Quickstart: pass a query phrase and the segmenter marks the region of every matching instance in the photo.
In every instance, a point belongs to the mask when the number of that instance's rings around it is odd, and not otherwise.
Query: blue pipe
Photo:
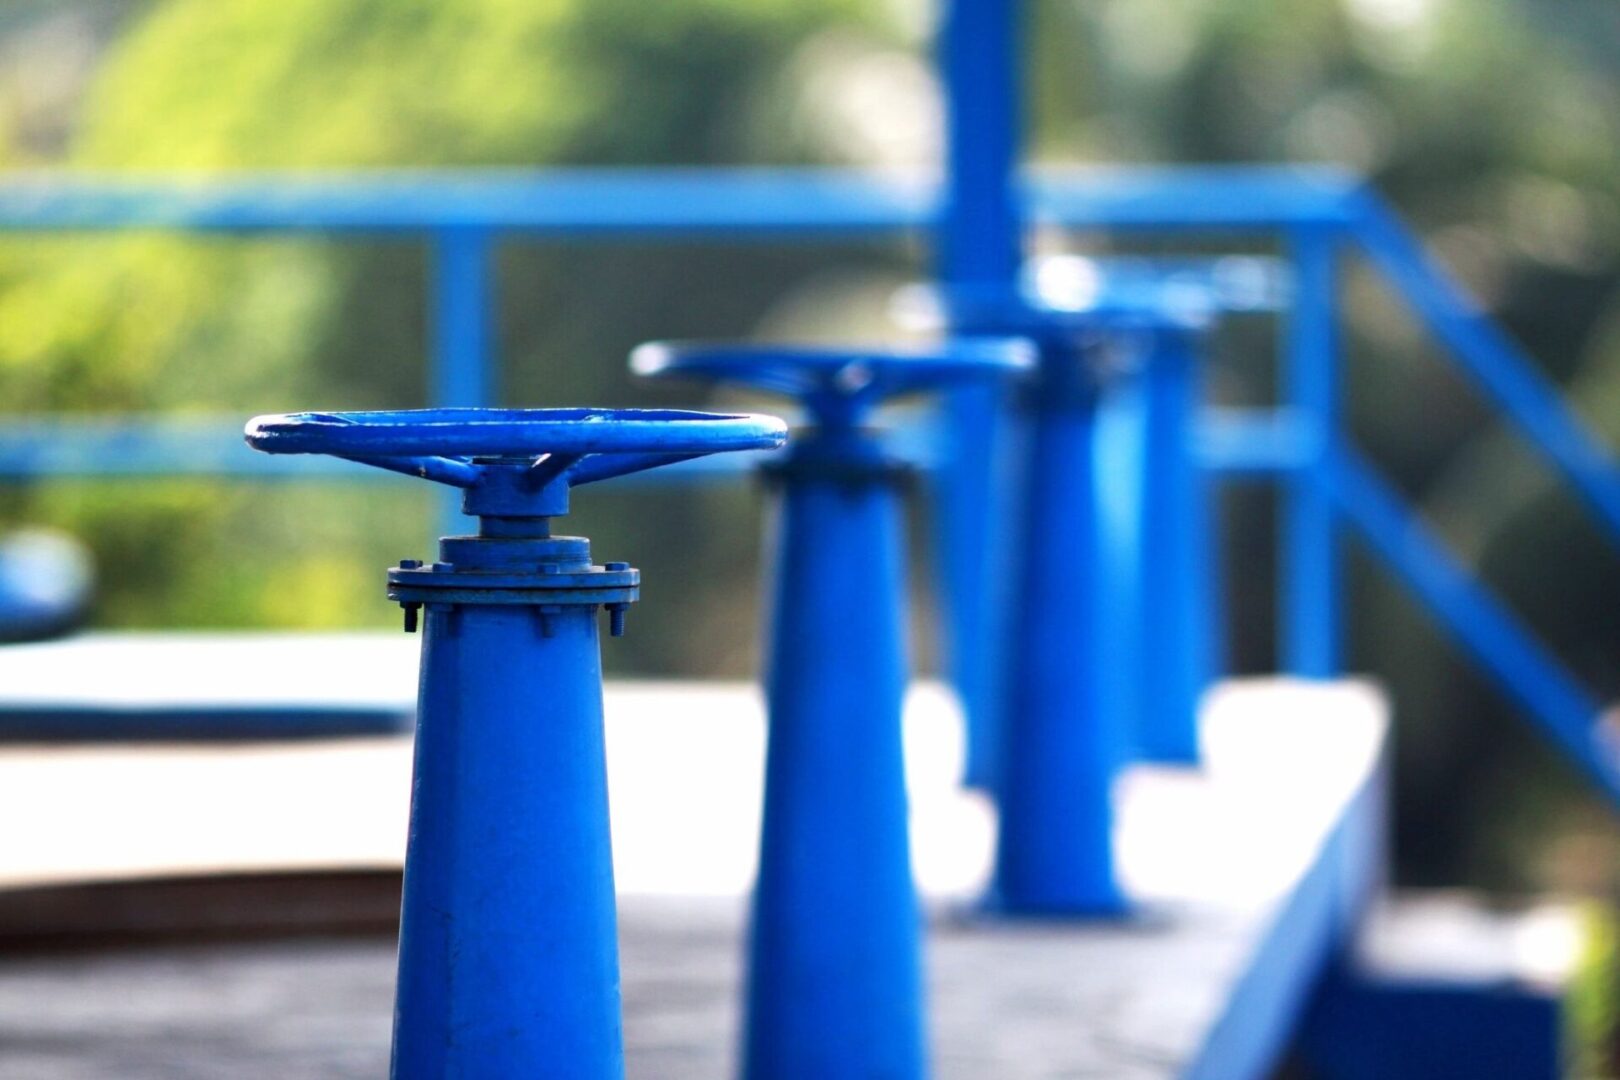
[[[938,49],[945,84],[947,111],[947,159],[943,212],[936,241],[940,278],[950,285],[1011,286],[1018,276],[1023,255],[1023,211],[1015,184],[1022,130],[1018,31],[1022,24],[1022,0],[944,0],[942,29]]]
[[[779,475],[783,490],[766,684],[770,723],[758,876],[753,899],[743,1076],[754,1078],[919,1077],[926,1074],[919,939],[921,916],[911,876],[900,718],[905,681],[902,551],[897,473],[873,464],[869,447],[799,444]]]
[[[491,360],[495,298],[492,286],[492,236],[486,228],[456,227],[438,231],[431,252],[436,305],[433,351],[433,398],[442,407],[481,407],[491,405],[499,393],[493,385]]]
[[[1279,590],[1279,669],[1304,678],[1325,679],[1340,674],[1342,645],[1342,572],[1331,500],[1318,463],[1285,478],[1280,541]],[[1291,236],[1296,275],[1296,298],[1284,339],[1283,396],[1286,406],[1321,432],[1335,431],[1339,424],[1338,259],[1341,239],[1334,229],[1315,226],[1296,229]]]
[[[496,294],[493,284],[493,255],[491,234],[484,228],[461,226],[438,230],[430,249],[435,307],[430,371],[432,379],[431,403],[443,407],[483,407],[495,404],[498,394],[493,377],[492,325],[496,316]],[[440,531],[453,532],[458,528],[460,512],[457,499],[448,494],[441,499],[439,518]]]
[[[617,943],[602,724],[601,682],[596,607],[567,607],[547,617],[543,633],[534,609],[519,606],[431,605],[426,616],[409,841],[400,935],[392,1074],[401,1080],[458,1076],[622,1076]]]
[[[999,768],[997,733],[1010,584],[999,568],[1011,566],[1014,542],[1009,525],[1017,518],[1016,441],[1003,386],[960,387],[945,397],[944,418],[950,437],[933,501],[946,632],[942,643],[948,670],[964,706],[968,738],[964,780],[969,786],[991,788]],[[1012,291],[1023,259],[1024,209],[1016,181],[1022,122],[1018,31],[1022,22],[1022,0],[944,0],[938,51],[946,98],[948,158],[942,209],[935,236],[938,278],[950,288]],[[957,318],[951,328],[961,334],[998,333],[1005,328]]]
[[[1041,378],[1020,400],[1020,425],[1029,429],[1029,446],[1021,465],[1021,544],[1014,563],[1018,577],[997,708],[972,717],[997,749],[993,789],[1000,804],[998,862],[989,904],[1007,913],[1105,915],[1126,906],[1114,875],[1112,782],[1134,736],[1151,737],[1155,755],[1186,761],[1196,756],[1196,699],[1208,672],[1213,594],[1207,591],[1209,531],[1196,523],[1204,515],[1195,375],[1190,340],[1207,329],[1226,300],[1219,290],[1152,274],[1129,275],[1116,287],[1068,262],[1039,273],[1012,294],[994,287],[947,289],[942,297],[956,325],[996,325],[1039,342]],[[1141,683],[1165,681],[1174,678],[1162,697],[1145,693]],[[1142,559],[1149,533],[1154,533],[1153,564]],[[1150,599],[1161,608],[1148,620],[1141,609]],[[1176,650],[1162,671],[1158,651]],[[1143,708],[1155,709],[1152,726],[1144,725]]]
[[[252,453],[240,444],[240,423],[226,418],[52,419],[0,416],[0,482],[40,477],[84,478],[146,475],[232,477],[257,480],[360,478],[388,479],[380,474],[357,474],[343,461],[325,458],[276,457]],[[1313,428],[1291,410],[1220,408],[1206,409],[1197,440],[1199,457],[1206,468],[1232,478],[1260,479],[1303,468],[1315,460],[1319,441]],[[742,452],[681,461],[634,477],[633,482],[647,484],[730,482],[756,467],[770,452]],[[903,454],[929,472],[936,471],[948,436],[938,422],[907,415],[902,425],[886,425],[885,438],[908,444]]]
[[[1228,480],[1267,480],[1315,467],[1321,458],[1323,434],[1314,422],[1290,408],[1262,409],[1211,406],[1203,409],[1194,436],[1195,455],[1203,468]]]
[[[1094,495],[1097,623],[1095,662],[1088,669],[1096,681],[1097,722],[1123,735],[1122,748],[1127,756],[1141,746],[1147,693],[1140,678],[1148,649],[1146,638],[1147,534],[1154,529],[1145,518],[1151,481],[1146,471],[1150,457],[1146,364],[1152,351],[1136,335],[1120,353],[1131,357],[1117,376],[1098,388],[1090,483]]]
[[[1198,761],[1198,703],[1215,670],[1214,582],[1217,544],[1212,514],[1210,481],[1197,458],[1194,444],[1202,403],[1202,358],[1190,333],[1172,327],[1150,334],[1140,377],[1142,385],[1142,452],[1138,569],[1140,583],[1137,616],[1141,647],[1128,674],[1139,695],[1135,748],[1142,757],[1156,762],[1190,763]]]
[[[623,1075],[616,920],[605,769],[598,617],[605,607],[613,634],[622,634],[625,609],[639,597],[639,573],[624,563],[593,564],[586,539],[552,535],[550,519],[568,513],[570,487],[683,455],[779,446],[786,427],[772,418],[658,411],[441,409],[382,413],[300,414],[257,418],[248,426],[248,444],[267,453],[328,454],[396,471],[404,467],[463,490],[463,512],[478,518],[477,535],[446,537],[432,566],[406,559],[389,572],[389,596],[403,605],[408,632],[426,611],[409,835],[405,866],[391,1075],[399,1080],[451,1077],[568,1077],[615,1080]]]
[[[1041,340],[1041,382],[1027,395],[1032,444],[1026,463],[1028,501],[1024,513],[1005,708],[1001,718],[1001,772],[995,789],[999,804],[998,845],[990,907],[1009,914],[1102,915],[1120,912],[1126,905],[1114,875],[1112,785],[1125,751],[1125,733],[1108,701],[1100,667],[1101,596],[1093,461],[1097,400],[1097,343],[1062,334]]]
[[[742,1074],[752,1080],[849,1077],[922,1077],[926,1072],[920,952],[921,915],[911,874],[901,721],[907,670],[904,652],[903,541],[898,485],[910,474],[866,425],[873,407],[889,396],[1007,375],[1032,366],[1032,353],[1019,341],[956,341],[914,352],[761,345],[645,344],[631,358],[636,373],[724,380],[797,397],[815,422],[766,473],[781,489],[781,516],[765,679],[769,727],[759,870],[753,897]]]

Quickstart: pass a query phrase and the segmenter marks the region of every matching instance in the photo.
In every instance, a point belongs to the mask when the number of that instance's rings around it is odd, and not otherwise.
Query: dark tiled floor
[[[154,948],[0,961],[0,1076],[10,1080],[181,1080],[379,1077],[386,1072],[393,966],[393,944],[383,939]],[[942,1078],[1013,1080],[1092,1076],[1114,1080],[1168,1076],[1205,1021],[1209,992],[1242,944],[1242,930],[1207,920],[1162,918],[1113,927],[1025,926],[993,929],[975,922],[937,921],[930,941],[931,1003],[935,1073]],[[661,1080],[728,1077],[735,1042],[740,912],[730,901],[628,900],[622,907],[627,1056],[630,1076]]]

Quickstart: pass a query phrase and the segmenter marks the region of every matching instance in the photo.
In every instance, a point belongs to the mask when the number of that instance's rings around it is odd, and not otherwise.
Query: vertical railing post
[[[1015,182],[1019,140],[1019,0],[944,0],[939,55],[947,103],[947,165],[943,211],[937,234],[937,271],[946,287],[1012,291],[1022,259],[1022,219]],[[968,723],[967,782],[989,788],[997,771],[999,678],[1009,585],[997,568],[1011,566],[1012,546],[1005,523],[1016,519],[1016,509],[1003,497],[1016,486],[1008,482],[1006,390],[994,386],[952,390],[944,407],[951,443],[934,492],[948,638],[944,644],[952,680],[962,698]],[[954,320],[953,330],[966,333],[995,333],[1001,328]]]
[[[1330,678],[1339,672],[1341,663],[1340,560],[1335,530],[1336,522],[1324,469],[1326,442],[1339,423],[1338,261],[1340,237],[1336,227],[1323,224],[1298,227],[1289,238],[1296,281],[1293,310],[1286,329],[1281,385],[1284,405],[1309,422],[1316,432],[1317,452],[1310,466],[1292,473],[1284,484],[1279,559],[1279,669],[1304,678]]]
[[[492,234],[484,226],[451,226],[434,232],[431,249],[432,311],[429,404],[434,407],[483,407],[492,405],[497,396],[492,328],[494,317]],[[439,514],[440,531],[448,534],[461,528],[460,501],[453,495],[442,496]]]

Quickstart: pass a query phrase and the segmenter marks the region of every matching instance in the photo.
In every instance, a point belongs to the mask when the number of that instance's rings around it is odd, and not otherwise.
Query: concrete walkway
[[[1120,870],[1140,914],[1123,924],[990,923],[971,914],[992,854],[993,810],[955,785],[963,739],[950,697],[937,686],[921,685],[908,702],[907,735],[916,870],[934,915],[928,952],[934,1072],[941,1078],[1163,1077],[1181,1075],[1251,1076],[1275,1055],[1311,975],[1363,901],[1379,857],[1377,796],[1386,724],[1381,698],[1363,685],[1261,681],[1227,684],[1211,695],[1202,721],[1207,765],[1198,771],[1133,766],[1118,786]],[[0,813],[13,824],[0,844],[0,884],[18,886],[187,874],[398,866],[403,843],[409,760],[407,739],[383,737],[279,744],[15,746],[0,750]],[[764,744],[759,696],[743,684],[614,683],[607,690],[610,779],[621,913],[627,1044],[633,1076],[666,1079],[728,1076],[736,1034],[743,899],[752,873]],[[386,1064],[393,948],[386,939],[149,948],[0,960],[0,1078],[380,1076]],[[378,653],[393,672],[409,671],[392,653]]]

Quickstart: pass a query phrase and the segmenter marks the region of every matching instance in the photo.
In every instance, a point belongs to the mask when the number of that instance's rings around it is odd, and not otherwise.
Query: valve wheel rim
[[[1036,361],[1030,343],[1017,337],[968,337],[925,346],[855,346],[693,341],[648,342],[632,352],[631,371],[644,377],[681,376],[750,385],[769,392],[798,397],[826,390],[852,394],[869,394],[881,398],[1016,375],[1032,370]]]
[[[253,449],[270,453],[378,457],[438,456],[456,458],[536,457],[547,454],[703,454],[735,450],[766,449],[781,445],[786,428],[778,418],[756,414],[657,409],[520,409],[440,408],[436,409],[290,413],[256,417],[246,425],[245,439]]]

